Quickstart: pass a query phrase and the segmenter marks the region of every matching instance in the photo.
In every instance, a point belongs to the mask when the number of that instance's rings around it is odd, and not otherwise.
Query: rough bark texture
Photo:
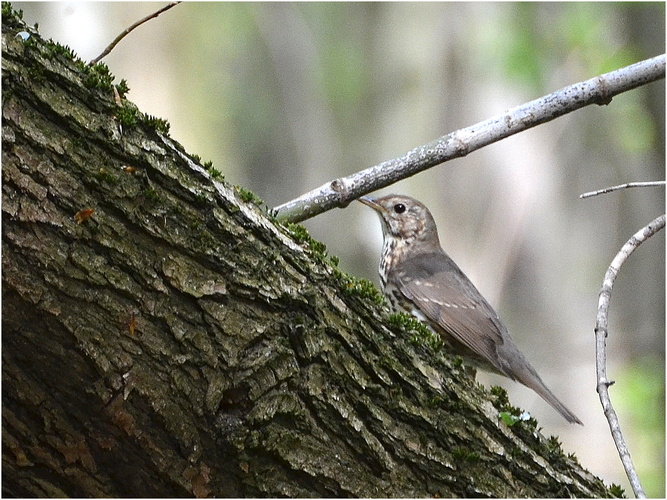
[[[605,486],[526,422],[508,427],[499,419],[494,398],[450,360],[410,340],[410,332],[387,325],[387,311],[369,300],[310,245],[300,243],[226,184],[217,182],[175,142],[140,118],[134,127],[120,124],[131,105],[116,98],[112,89],[65,52],[30,30],[4,5],[2,39],[2,161],[3,493],[7,496],[235,496],[441,496],[609,496]],[[26,42],[16,33],[23,30],[33,33]]]

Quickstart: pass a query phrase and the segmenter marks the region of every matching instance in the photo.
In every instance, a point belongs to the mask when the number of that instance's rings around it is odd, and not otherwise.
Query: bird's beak
[[[368,206],[376,211],[381,213],[383,210],[381,205],[377,203],[375,199],[365,196],[361,196],[363,197],[358,198],[358,201]]]

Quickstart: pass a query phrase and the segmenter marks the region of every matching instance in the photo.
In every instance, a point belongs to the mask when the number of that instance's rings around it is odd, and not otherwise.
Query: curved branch
[[[549,121],[590,104],[608,105],[615,95],[663,78],[665,74],[665,55],[663,54],[564,88],[555,92],[509,110],[502,114],[466,128],[461,129],[407,152],[401,157],[389,160],[350,176],[331,181],[293,200],[272,209],[272,213],[281,221],[297,222],[307,219],[336,207],[344,207],[358,197],[396,182],[451,159],[465,156],[471,152],[527,129]]]
[[[607,379],[606,368],[606,340],[608,333],[608,312],[612,289],[615,280],[621,267],[635,249],[655,233],[665,227],[665,215],[663,214],[643,228],[630,238],[614,258],[605,275],[599,298],[595,329],[596,347],[596,361],[597,389],[604,413],[608,421],[613,438],[630,483],[637,498],[645,498],[644,492],[633,464],[629,451],[622,434],[619,421],[610,399],[608,389],[614,382]]]

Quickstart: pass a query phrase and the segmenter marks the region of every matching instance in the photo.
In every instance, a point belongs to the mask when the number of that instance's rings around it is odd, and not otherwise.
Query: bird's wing
[[[409,260],[395,269],[394,279],[398,281],[401,291],[429,320],[435,322],[456,341],[485,359],[500,372],[514,378],[498,361],[498,349],[507,341],[511,342],[506,329],[496,313],[472,283],[451,259],[443,252]]]
[[[571,423],[581,424],[580,420],[551,392],[515,345],[506,329],[493,309],[458,267],[443,251],[408,260],[395,268],[391,279],[395,280],[404,296],[429,320],[436,323],[457,342],[484,359],[500,373],[533,389]]]

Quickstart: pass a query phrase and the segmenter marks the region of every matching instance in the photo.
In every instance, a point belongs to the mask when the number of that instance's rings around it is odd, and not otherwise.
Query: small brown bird
[[[556,398],[517,347],[497,314],[472,283],[440,246],[436,224],[429,210],[415,199],[406,196],[390,195],[379,198],[362,197],[358,200],[374,209],[380,215],[384,239],[379,271],[384,293],[393,306],[413,314],[438,333],[455,354],[461,355],[466,363],[482,369],[503,375],[532,389],[571,423],[583,424],[580,420]]]

